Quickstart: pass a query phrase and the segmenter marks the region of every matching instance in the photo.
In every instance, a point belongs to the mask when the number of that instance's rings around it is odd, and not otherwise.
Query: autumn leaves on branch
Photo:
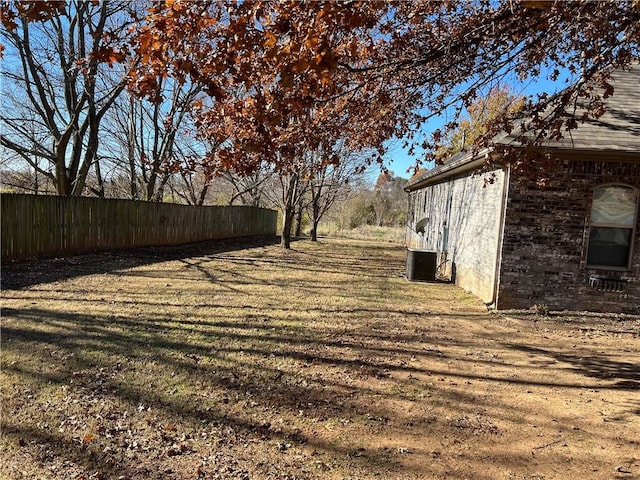
[[[284,173],[296,172],[306,152],[322,150],[324,157],[319,167],[340,161],[330,152],[338,142],[368,153],[362,162],[382,161],[387,140],[400,137],[410,149],[419,145],[432,159],[440,144],[457,125],[457,115],[500,84],[544,75],[567,83],[567,93],[553,100],[567,106],[578,97],[589,97],[589,115],[600,115],[601,96],[614,93],[607,77],[611,67],[628,67],[639,59],[640,25],[640,4],[637,0],[616,2],[484,0],[438,1],[303,1],[192,1],[170,0],[154,3],[133,16],[132,27],[116,35],[104,26],[104,45],[95,61],[128,64],[127,86],[134,94],[157,101],[159,79],[197,85],[205,95],[193,101],[192,110],[197,119],[199,135],[223,146],[210,159],[212,170],[252,173],[265,161]],[[2,25],[9,31],[16,28],[19,21],[40,22],[65,13],[66,2],[15,1],[2,4]],[[530,118],[537,118],[526,127],[544,133],[530,137],[539,142],[579,126],[574,120],[566,120],[557,104],[550,117],[535,114],[549,110],[546,96],[527,100]],[[432,117],[446,115],[445,127],[425,136],[425,125]],[[515,127],[517,120],[502,116],[487,128],[489,132]],[[480,135],[478,141],[489,142],[492,135]]]

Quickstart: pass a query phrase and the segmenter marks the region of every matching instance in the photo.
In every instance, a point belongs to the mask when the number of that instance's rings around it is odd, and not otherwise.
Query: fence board
[[[1,217],[1,253],[3,262],[28,258],[147,246],[176,245],[208,240],[260,235],[276,235],[277,213],[273,210],[250,207],[203,207],[109,199],[45,196],[2,193],[0,197]]]

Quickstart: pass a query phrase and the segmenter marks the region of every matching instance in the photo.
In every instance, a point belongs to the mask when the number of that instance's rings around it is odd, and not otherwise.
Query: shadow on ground
[[[3,264],[2,268],[1,289],[6,290],[19,289],[43,283],[49,283],[85,275],[105,273],[161,262],[222,253],[256,247],[274,245],[280,242],[279,237],[269,236],[256,236],[222,240],[214,240],[178,246],[144,247],[126,250],[102,252],[65,257],[34,259]]]
[[[359,246],[343,252],[319,245],[312,255],[303,248],[284,253],[271,247],[246,253],[237,249],[263,246],[265,242],[257,239],[156,250],[138,259],[135,251],[95,255],[9,266],[3,273],[7,298],[3,310],[2,347],[3,445],[0,455],[13,470],[32,469],[26,476],[57,479],[74,478],[182,479],[465,478],[535,478],[530,459],[554,461],[580,455],[586,444],[599,447],[583,454],[602,469],[599,445],[628,445],[640,405],[633,397],[640,379],[636,362],[621,360],[610,343],[596,343],[599,353],[567,353],[572,338],[544,338],[508,323],[497,325],[476,301],[450,285],[411,284],[398,277],[404,255],[390,247]],[[575,414],[563,416],[567,403],[585,399]],[[550,448],[563,443],[576,447],[568,454]],[[592,412],[607,414],[605,430]],[[92,274],[110,274],[92,283]],[[550,479],[556,470],[540,467]],[[162,269],[152,264],[173,261]]]

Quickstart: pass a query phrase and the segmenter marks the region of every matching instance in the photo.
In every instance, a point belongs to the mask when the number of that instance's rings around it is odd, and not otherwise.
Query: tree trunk
[[[319,221],[320,220],[313,219],[313,224],[310,236],[310,240],[313,242],[317,242],[317,232]]]
[[[281,245],[283,249],[291,249],[291,234],[292,226],[295,214],[295,202],[298,180],[297,175],[293,174],[290,177],[287,183],[287,190],[283,196],[284,203],[283,207],[283,225],[281,239]]]
[[[100,163],[96,158],[95,163],[95,171],[97,184],[97,188],[94,189],[94,193],[100,198],[105,198],[105,194],[104,183],[103,179],[101,175]]]
[[[153,166],[149,178],[149,180],[146,186],[145,197],[145,201],[158,201],[153,198],[157,194],[155,186],[157,178],[157,174],[155,170],[155,166]]]
[[[39,158],[38,156],[34,156],[34,161],[35,165],[34,172],[34,191],[35,195],[39,194],[39,174],[38,170],[39,166]]]
[[[291,249],[291,234],[292,226],[294,215],[294,209],[291,207],[287,207],[284,211],[283,225],[281,239],[281,244],[282,248],[287,249]]]
[[[128,126],[127,139],[128,137],[127,146],[127,150],[129,166],[130,182],[129,186],[130,190],[131,199],[136,200],[139,198],[138,183],[137,179],[135,154],[136,136],[136,115],[134,102],[130,98],[129,103],[129,111]]]
[[[302,232],[303,209],[302,201],[302,197],[301,196],[296,209],[296,225],[294,237],[300,237]]]
[[[202,187],[197,203],[198,206],[203,206],[206,199],[207,191],[208,193],[209,185],[207,184]]]
[[[312,195],[312,228],[310,238],[311,241],[316,242],[317,240],[317,231],[319,223],[321,217],[320,212],[319,199],[320,201],[319,195]]]
[[[72,187],[70,183],[66,168],[64,159],[60,160],[61,152],[57,152],[56,165],[56,188],[58,196],[71,196]]]

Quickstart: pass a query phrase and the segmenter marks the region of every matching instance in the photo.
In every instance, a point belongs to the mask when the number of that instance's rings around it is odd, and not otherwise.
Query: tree
[[[195,152],[191,145],[199,143],[194,137],[195,127],[188,128],[192,104],[198,97],[200,87],[190,84],[180,84],[170,79],[160,78],[157,82],[156,102],[152,102],[127,94],[114,103],[109,120],[113,144],[118,146],[119,153],[114,161],[126,169],[130,177],[130,198],[151,201],[162,201],[165,187],[171,176],[180,173],[187,177],[195,172],[198,159],[204,156],[204,145],[200,145],[200,152]]]
[[[384,172],[379,175],[374,188],[372,202],[372,206],[375,213],[375,224],[382,227],[384,218],[391,204],[390,193],[393,183],[393,172]]]
[[[281,246],[286,249],[290,249],[291,245],[291,233],[296,211],[296,207],[304,194],[303,168],[298,169],[286,174],[281,174],[277,176],[280,188],[277,191],[280,195],[275,202],[281,210],[283,217],[283,223],[281,237]]]
[[[614,93],[607,76],[611,67],[628,67],[639,58],[640,6],[637,1],[608,2],[606,8],[596,2],[559,2],[463,0],[444,2],[416,0],[409,2],[365,2],[360,4],[316,1],[297,9],[295,2],[256,1],[228,4],[209,1],[195,5],[169,1],[155,6],[142,33],[167,46],[161,55],[154,51],[146,55],[152,68],[167,68],[179,75],[190,75],[204,82],[215,96],[224,82],[242,83],[245,94],[243,101],[226,109],[229,115],[251,114],[252,122],[244,125],[246,144],[276,165],[295,160],[290,156],[274,154],[285,145],[292,145],[323,122],[307,122],[308,111],[315,111],[317,119],[332,119],[354,141],[384,154],[384,141],[393,136],[406,139],[409,146],[421,145],[432,157],[448,131],[457,128],[457,116],[477,98],[486,95],[492,88],[514,76],[521,80],[546,76],[554,80],[564,79],[570,87],[553,101],[546,95],[528,99],[527,106],[534,121],[521,126],[536,133],[529,142],[539,143],[546,137],[561,137],[567,128],[576,128],[577,121],[562,115],[577,97],[588,98],[587,116],[598,116],[602,111],[602,97]],[[455,117],[444,129],[424,138],[420,130],[426,121],[452,109]],[[487,130],[513,129],[513,120],[497,119]],[[306,140],[313,149],[319,144],[319,138]],[[251,164],[229,157],[229,163]],[[141,41],[141,45],[152,45],[153,41]]]
[[[443,145],[436,153],[436,158],[442,161],[459,152],[473,149],[476,143],[484,143],[484,137],[488,132],[491,125],[498,123],[504,118],[514,119],[522,110],[525,102],[524,98],[513,94],[510,87],[506,85],[500,85],[490,90],[487,97],[477,98],[466,110],[466,115],[460,120],[457,128],[450,132]]]
[[[131,50],[140,61],[129,69],[128,86],[135,94],[157,102],[158,83],[166,74],[180,84],[199,84],[210,100],[198,108],[200,135],[206,138],[210,131],[206,125],[223,124],[229,141],[212,161],[216,170],[249,175],[266,162],[280,175],[300,178],[304,154],[335,145],[341,138],[371,153],[362,163],[382,161],[386,141],[393,137],[403,139],[411,152],[417,145],[428,153],[423,160],[431,159],[458,124],[459,116],[479,98],[484,97],[498,84],[543,77],[566,82],[567,88],[556,97],[543,94],[525,101],[529,122],[503,117],[493,118],[476,144],[487,144],[498,130],[522,129],[521,140],[528,145],[537,146],[547,138],[559,138],[569,129],[577,128],[581,119],[602,114],[604,97],[615,93],[609,81],[610,68],[627,68],[640,58],[640,3],[636,0],[601,3],[576,1],[554,2],[499,0],[471,0],[391,2],[308,2],[301,9],[295,1],[230,2],[210,0],[191,2],[169,0],[153,3],[135,27]],[[12,23],[17,14],[46,21],[59,15],[54,2],[47,8],[24,1],[3,13],[2,21],[9,32],[17,30]],[[425,134],[423,128],[430,119],[445,114],[453,115],[443,129]],[[581,118],[566,115],[567,108],[579,100],[586,104]],[[115,49],[106,50],[108,58],[120,59]]]
[[[220,177],[228,182],[233,186],[234,192],[228,202],[232,206],[237,200],[243,205],[258,207],[265,207],[265,190],[273,177],[273,172],[267,165],[263,165],[251,174],[245,175],[236,175],[230,172],[223,172],[219,173]]]
[[[372,196],[371,204],[375,215],[375,223],[377,226],[390,225],[398,225],[404,223],[404,215],[406,203],[406,196],[404,193],[404,187],[407,181],[403,178],[394,176],[393,172],[387,171],[380,174],[375,184]]]
[[[326,167],[319,172],[316,178],[310,182],[310,201],[307,208],[312,224],[310,235],[310,241],[317,241],[318,233],[318,226],[323,216],[335,202],[337,200],[341,185],[340,178],[340,170],[345,167],[342,165],[332,168]]]
[[[357,170],[362,152],[349,152],[342,141],[336,148],[335,154],[338,158],[331,164],[321,161],[315,162],[319,165],[309,183],[309,201],[306,207],[312,224],[310,235],[310,241],[317,241],[319,223],[328,211],[339,201],[345,201],[348,197],[348,184],[360,174]],[[326,155],[326,152],[318,151],[317,155]]]
[[[124,65],[114,63],[125,59],[124,41],[130,21],[127,3],[105,1],[98,3],[75,0],[68,2],[12,2],[3,4],[1,35],[6,48],[3,75],[6,89],[12,93],[5,98],[0,120],[4,126],[0,141],[3,147],[15,153],[38,173],[54,182],[59,195],[83,195],[91,167],[95,167],[96,185],[93,193],[104,195],[98,155],[100,125],[107,111],[126,86]]]

